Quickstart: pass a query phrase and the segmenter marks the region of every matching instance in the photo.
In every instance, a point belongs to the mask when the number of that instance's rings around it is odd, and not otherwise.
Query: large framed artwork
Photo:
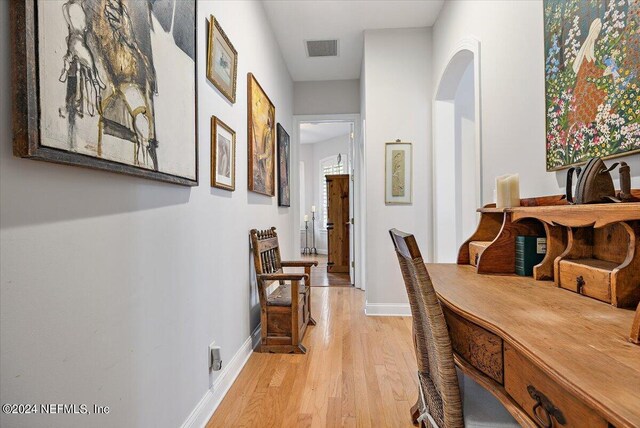
[[[209,32],[207,58],[207,77],[213,84],[231,103],[235,103],[236,99],[237,69],[237,65],[238,55],[236,50],[221,27],[215,16],[211,15],[209,22]]]
[[[252,73],[248,73],[248,81],[247,85],[248,95],[248,190],[270,196],[275,196],[275,107]]]
[[[277,139],[278,161],[278,206],[290,207],[290,139],[289,135],[279,123],[277,125]]]
[[[586,161],[592,157],[610,158],[640,151],[640,0],[544,0],[545,73],[546,95],[546,167],[548,172]]]
[[[211,186],[233,191],[235,190],[235,168],[236,146],[236,135],[234,131],[217,117],[211,116],[211,153],[212,157],[211,168]]]
[[[196,119],[196,0],[159,0],[155,1],[121,0],[11,0],[12,47],[14,91],[14,154],[21,157],[106,170],[189,186],[198,185]]]
[[[389,205],[400,204],[412,204],[412,147],[411,143],[398,141],[385,143],[385,203]]]

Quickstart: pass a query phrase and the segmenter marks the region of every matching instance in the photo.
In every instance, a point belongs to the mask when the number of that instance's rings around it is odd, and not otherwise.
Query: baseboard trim
[[[204,428],[210,419],[243,368],[251,355],[253,350],[253,343],[254,333],[246,340],[219,375],[214,382],[212,387],[207,391],[188,417],[182,425],[182,428]]]
[[[365,305],[365,314],[368,316],[411,316],[410,307],[408,303],[404,304],[392,304],[368,303],[368,301]]]

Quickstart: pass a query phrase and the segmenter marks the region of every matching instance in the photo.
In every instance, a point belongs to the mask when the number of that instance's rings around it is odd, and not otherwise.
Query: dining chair
[[[430,428],[487,427],[499,428],[506,427],[520,427],[517,423],[495,397],[456,369],[451,341],[443,312],[414,236],[395,229],[391,229],[390,234],[396,251],[409,300],[412,315],[413,337],[418,369],[419,398],[412,414],[413,422]]]

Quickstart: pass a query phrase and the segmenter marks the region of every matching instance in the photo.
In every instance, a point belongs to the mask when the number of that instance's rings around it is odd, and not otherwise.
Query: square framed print
[[[236,147],[236,135],[234,131],[217,117],[211,116],[211,186],[231,191],[235,191],[235,169]]]
[[[198,185],[198,157],[196,117],[196,0],[167,0],[160,2],[129,0],[11,0],[10,7],[12,29],[14,150],[15,156],[110,171],[190,186]]]
[[[284,207],[290,207],[290,137],[279,122],[277,125],[277,140],[278,162],[278,205]]]
[[[209,31],[207,61],[207,78],[231,103],[235,103],[236,99],[237,69],[238,53],[223,30],[215,17],[212,14],[209,21]]]
[[[275,196],[275,153],[276,149],[275,114],[275,107],[252,73],[248,73],[248,106],[248,190],[270,196]]]
[[[395,142],[389,142],[385,144],[385,204],[412,204],[412,144],[407,142],[402,142],[398,140]]]

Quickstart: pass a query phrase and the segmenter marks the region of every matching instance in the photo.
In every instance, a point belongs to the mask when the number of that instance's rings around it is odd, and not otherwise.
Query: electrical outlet
[[[218,371],[222,369],[221,347],[215,345],[215,341],[209,345],[209,369],[214,371]]]

